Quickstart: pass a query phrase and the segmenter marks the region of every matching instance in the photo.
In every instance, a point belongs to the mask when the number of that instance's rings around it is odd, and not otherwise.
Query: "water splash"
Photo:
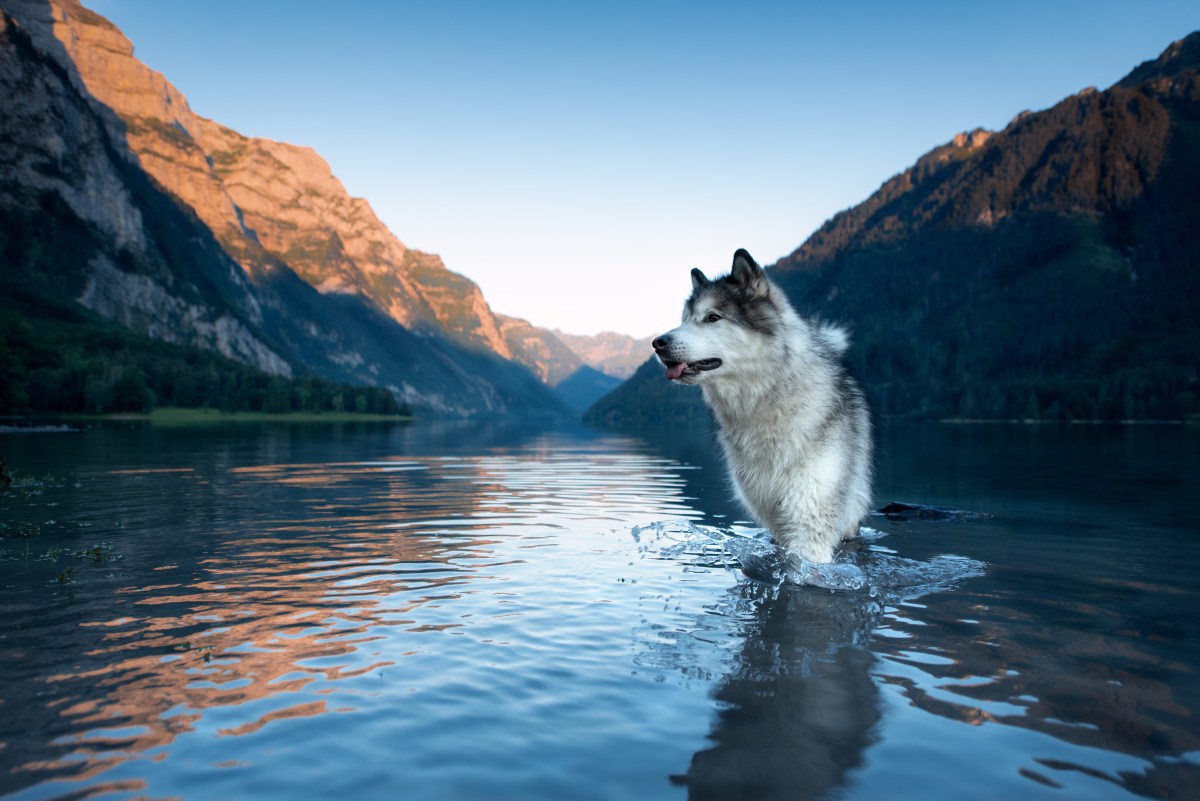
[[[923,562],[901,557],[873,544],[887,536],[885,532],[863,526],[860,536],[869,549],[839,555],[833,563],[814,563],[779,548],[765,530],[740,528],[724,529],[699,525],[688,521],[663,521],[633,528],[631,533],[641,553],[705,568],[739,569],[748,577],[759,582],[777,586],[788,585],[817,587],[833,591],[866,592],[872,597],[888,600],[911,598],[951,588],[965,579],[984,575],[986,563],[956,555],[940,555]]]

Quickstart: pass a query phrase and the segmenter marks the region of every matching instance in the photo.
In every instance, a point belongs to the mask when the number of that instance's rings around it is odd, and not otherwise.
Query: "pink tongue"
[[[681,377],[688,364],[680,362],[666,368],[666,378],[669,380],[675,380]]]

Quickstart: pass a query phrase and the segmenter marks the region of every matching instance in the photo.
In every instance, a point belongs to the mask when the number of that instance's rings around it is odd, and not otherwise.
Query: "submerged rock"
[[[992,514],[961,510],[956,508],[898,502],[892,501],[877,511],[891,520],[904,520],[908,519],[957,521],[985,519],[992,518]]]

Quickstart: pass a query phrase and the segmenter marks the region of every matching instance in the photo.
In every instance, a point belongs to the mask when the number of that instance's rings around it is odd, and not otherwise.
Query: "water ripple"
[[[888,536],[867,535],[867,549],[824,569],[790,561],[735,517],[719,465],[684,465],[622,437],[536,435],[505,439],[482,425],[445,439],[441,431],[264,428],[220,433],[91,430],[18,451],[13,464],[59,446],[55,470],[71,472],[22,497],[4,496],[6,523],[42,537],[0,542],[0,795],[9,801],[67,798],[349,798],[516,798],[735,797],[727,782],[741,776],[767,796],[885,798],[902,788],[938,799],[976,795],[1189,798],[1200,776],[1195,624],[1178,610],[1194,605],[1197,550],[1179,528],[1153,528],[1188,516],[1182,512],[1119,516],[1107,500],[1079,512],[1056,494],[1047,526],[1027,494],[998,501],[986,480],[970,496],[945,498],[997,513],[986,521],[887,520]],[[936,448],[988,464],[1009,464],[973,439],[973,448]],[[1162,468],[1163,442],[1153,441],[1153,475],[1193,475],[1180,460]],[[909,455],[933,434],[924,429],[888,452]],[[891,472],[924,478],[935,458]],[[926,487],[899,496],[938,500]],[[1048,458],[1040,446],[1021,470]]]
[[[771,585],[807,586],[840,591],[865,591],[870,597],[890,601],[914,598],[952,588],[964,580],[985,575],[986,563],[956,555],[940,555],[921,561],[900,557],[876,543],[886,536],[885,532],[863,527],[861,534],[866,550],[842,554],[833,563],[817,564],[789,553],[775,544],[766,530],[724,529],[683,521],[665,521],[632,528],[632,535],[641,550],[664,558],[683,559],[692,564],[741,570],[752,579]]]

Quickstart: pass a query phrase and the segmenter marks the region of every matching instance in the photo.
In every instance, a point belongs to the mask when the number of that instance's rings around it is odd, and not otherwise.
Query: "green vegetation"
[[[169,124],[156,118],[144,117],[126,117],[125,122],[130,134],[141,135],[152,132],[165,142],[180,151],[198,150],[199,148],[188,132],[177,123]]]
[[[5,513],[5,519],[0,520],[0,563],[21,561],[29,565],[41,563],[52,578],[46,583],[50,586],[70,586],[75,583],[77,567],[88,564],[100,568],[121,557],[112,544],[105,542],[96,543],[86,548],[76,548],[63,544],[42,544],[35,549],[34,542],[45,543],[45,539],[55,539],[67,530],[66,525],[50,520],[42,524],[14,518],[18,515],[28,515],[33,509],[44,505],[44,493],[47,488],[61,489],[67,484],[61,477],[47,476],[40,479],[20,474],[11,474],[4,461],[0,458],[0,507]]]
[[[589,366],[584,365],[554,386],[555,391],[572,410],[582,413],[598,399],[621,384],[620,379],[607,375]]]
[[[848,357],[853,371],[862,378],[876,413],[920,418],[1021,419],[1182,419],[1199,412],[1194,355],[1200,343],[1183,299],[1198,289],[1195,275],[1144,262],[1136,266],[1121,256],[1098,218],[1049,215],[1012,217],[992,230],[927,231],[911,237],[900,248],[868,247],[844,253],[835,269],[786,274],[779,278],[800,309],[850,323],[855,339]]]
[[[316,236],[298,238],[293,241],[285,252],[279,254],[280,258],[299,273],[303,275],[312,271],[304,269],[314,265],[322,265],[332,259],[342,258],[340,241],[332,234],[325,238]]]
[[[592,424],[615,425],[640,429],[663,427],[689,428],[708,424],[711,416],[703,402],[699,388],[670,382],[664,377],[664,370],[657,360],[650,360],[640,366],[633,376],[594,404],[584,414],[584,421]]]
[[[210,351],[165,343],[133,332],[101,318],[69,299],[82,294],[89,262],[96,257],[98,237],[53,194],[41,194],[25,209],[0,209],[0,415],[51,413],[148,413],[159,406],[205,408],[229,412],[402,415],[409,414],[386,389],[337,383],[312,377],[289,378],[273,376]],[[135,257],[122,250],[113,257],[119,269],[134,269]]]
[[[409,414],[386,389],[341,384],[311,377],[287,378],[271,375],[207,351],[159,342],[102,322],[47,320],[31,321],[11,311],[0,311],[0,414],[53,413],[149,413],[158,406],[204,408],[226,412],[295,413],[361,413],[391,416]]]
[[[242,422],[294,422],[299,423],[330,422],[393,421],[409,415],[347,411],[300,412],[274,413],[247,411],[228,412],[210,408],[193,408],[159,407],[144,416],[154,425],[191,425],[207,423]]]

